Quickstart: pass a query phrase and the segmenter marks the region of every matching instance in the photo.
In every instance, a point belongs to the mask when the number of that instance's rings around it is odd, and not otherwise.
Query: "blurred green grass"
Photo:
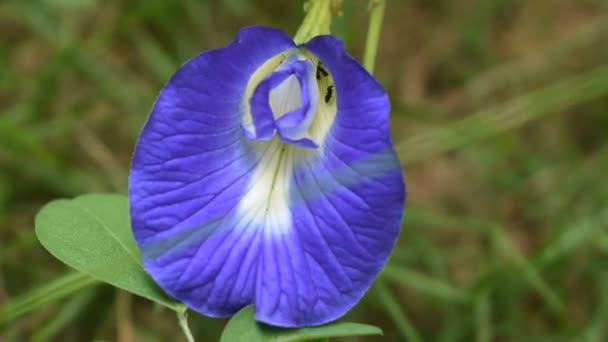
[[[386,341],[608,341],[608,143],[608,3],[602,0],[462,0],[456,1],[390,0],[387,9],[375,71],[393,100],[393,137],[406,170],[409,195],[402,235],[391,261],[362,303],[349,313],[350,319],[382,326]],[[302,18],[302,2],[250,1],[231,1],[5,0],[0,3],[0,130],[0,341],[79,341],[97,339],[127,341],[169,341],[181,338],[171,313],[140,300],[76,276],[45,252],[33,235],[33,215],[47,200],[91,191],[125,191],[130,155],[137,135],[160,88],[179,65],[202,50],[227,44],[241,26],[255,24],[275,26],[293,34]],[[368,7],[364,0],[343,0],[343,17],[337,18],[333,27],[355,57],[362,58]],[[217,340],[224,322],[191,315],[193,330],[200,340]]]

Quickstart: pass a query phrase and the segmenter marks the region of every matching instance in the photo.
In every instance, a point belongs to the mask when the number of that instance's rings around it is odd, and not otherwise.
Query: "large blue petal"
[[[256,252],[255,248],[258,237],[253,230],[239,230],[234,227],[245,227],[249,223],[232,214],[250,183],[251,171],[257,164],[257,158],[241,129],[243,100],[248,80],[261,65],[275,55],[295,47],[293,41],[281,31],[269,28],[252,27],[241,30],[235,40],[227,47],[202,53],[182,66],[163,89],[141,134],[134,155],[130,177],[129,192],[134,235],[141,249],[146,269],[167,292],[199,311],[210,316],[228,316],[250,303],[254,293]]]
[[[383,88],[344,49],[340,40],[327,36],[315,38],[304,46],[321,60],[333,76],[337,99],[335,118],[322,121],[328,130],[318,129],[314,133],[321,146],[317,150],[284,145],[276,138],[269,141],[247,140],[242,129],[244,94],[251,73],[272,57],[295,46],[290,39],[277,29],[251,28],[242,31],[229,47],[203,53],[184,65],[161,92],[136,148],[130,180],[131,215],[135,237],[141,249],[146,269],[167,292],[201,313],[211,316],[230,316],[247,304],[256,304],[256,318],[270,324],[290,327],[322,324],[340,317],[360,299],[386,261],[398,235],[405,194],[402,173],[389,136],[388,122],[389,102]]]
[[[317,56],[328,69],[335,83],[337,106],[336,116],[317,155],[294,161],[289,194],[292,227],[266,240],[260,262],[264,275],[260,280],[256,293],[257,319],[284,326],[318,325],[337,319],[359,301],[385,263],[396,241],[399,232],[405,197],[405,187],[400,164],[394,150],[389,131],[389,100],[382,86],[352,57],[345,52],[342,41],[330,36],[320,36],[303,45]]]

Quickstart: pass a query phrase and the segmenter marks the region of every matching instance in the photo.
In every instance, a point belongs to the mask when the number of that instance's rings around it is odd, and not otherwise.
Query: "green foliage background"
[[[608,341],[608,22],[608,0],[388,0],[375,73],[391,95],[393,136],[406,170],[409,195],[402,236],[391,260],[364,300],[346,318],[381,326],[385,337],[363,337],[359,340],[419,341]],[[241,26],[256,24],[280,27],[293,35],[303,17],[301,1],[243,0],[210,1],[30,0],[2,0],[0,8],[0,341],[78,341],[101,340],[132,341],[171,341],[183,339],[171,311],[76,274],[48,254],[36,240],[33,228],[34,215],[48,200],[91,192],[125,192],[130,156],[137,135],[161,86],[181,64],[202,50],[226,45]],[[343,0],[343,16],[334,21],[334,30],[355,57],[362,57],[368,17],[366,0]],[[225,322],[190,314],[191,329],[199,341],[217,341]]]

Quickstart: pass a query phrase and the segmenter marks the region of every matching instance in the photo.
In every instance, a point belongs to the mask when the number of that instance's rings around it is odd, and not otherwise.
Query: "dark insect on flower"
[[[325,102],[325,103],[329,103],[330,100],[332,96],[334,88],[334,85],[331,85],[327,87],[327,90],[324,98]]]
[[[327,77],[329,75],[327,71],[323,68],[321,63],[319,62],[317,65],[316,74],[316,78],[317,80],[321,80],[323,77]]]
[[[262,27],[251,27],[241,30],[234,41],[226,47],[202,53],[183,65],[161,91],[137,144],[130,173],[129,192],[132,227],[147,271],[166,292],[200,313],[213,317],[229,317],[247,305],[254,304],[257,320],[277,326],[298,327],[323,324],[341,317],[360,300],[386,262],[399,233],[405,196],[403,174],[389,134],[389,100],[382,86],[345,50],[342,41],[329,35],[319,36],[299,46],[280,30]],[[323,95],[327,82],[319,77],[331,77],[331,84]]]

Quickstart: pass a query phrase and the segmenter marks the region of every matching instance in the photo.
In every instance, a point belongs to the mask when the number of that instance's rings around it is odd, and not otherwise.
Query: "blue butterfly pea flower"
[[[213,317],[229,317],[245,306],[254,303],[257,320],[276,326],[295,327],[318,325],[337,319],[359,301],[387,260],[398,236],[405,197],[404,179],[389,133],[389,100],[382,86],[352,57],[346,53],[342,41],[331,36],[319,36],[299,46],[280,30],[262,27],[249,27],[240,31],[234,41],[224,48],[204,52],[183,65],[162,90],[137,143],[130,176],[129,193],[133,231],[147,271],[166,292],[202,314]]]

